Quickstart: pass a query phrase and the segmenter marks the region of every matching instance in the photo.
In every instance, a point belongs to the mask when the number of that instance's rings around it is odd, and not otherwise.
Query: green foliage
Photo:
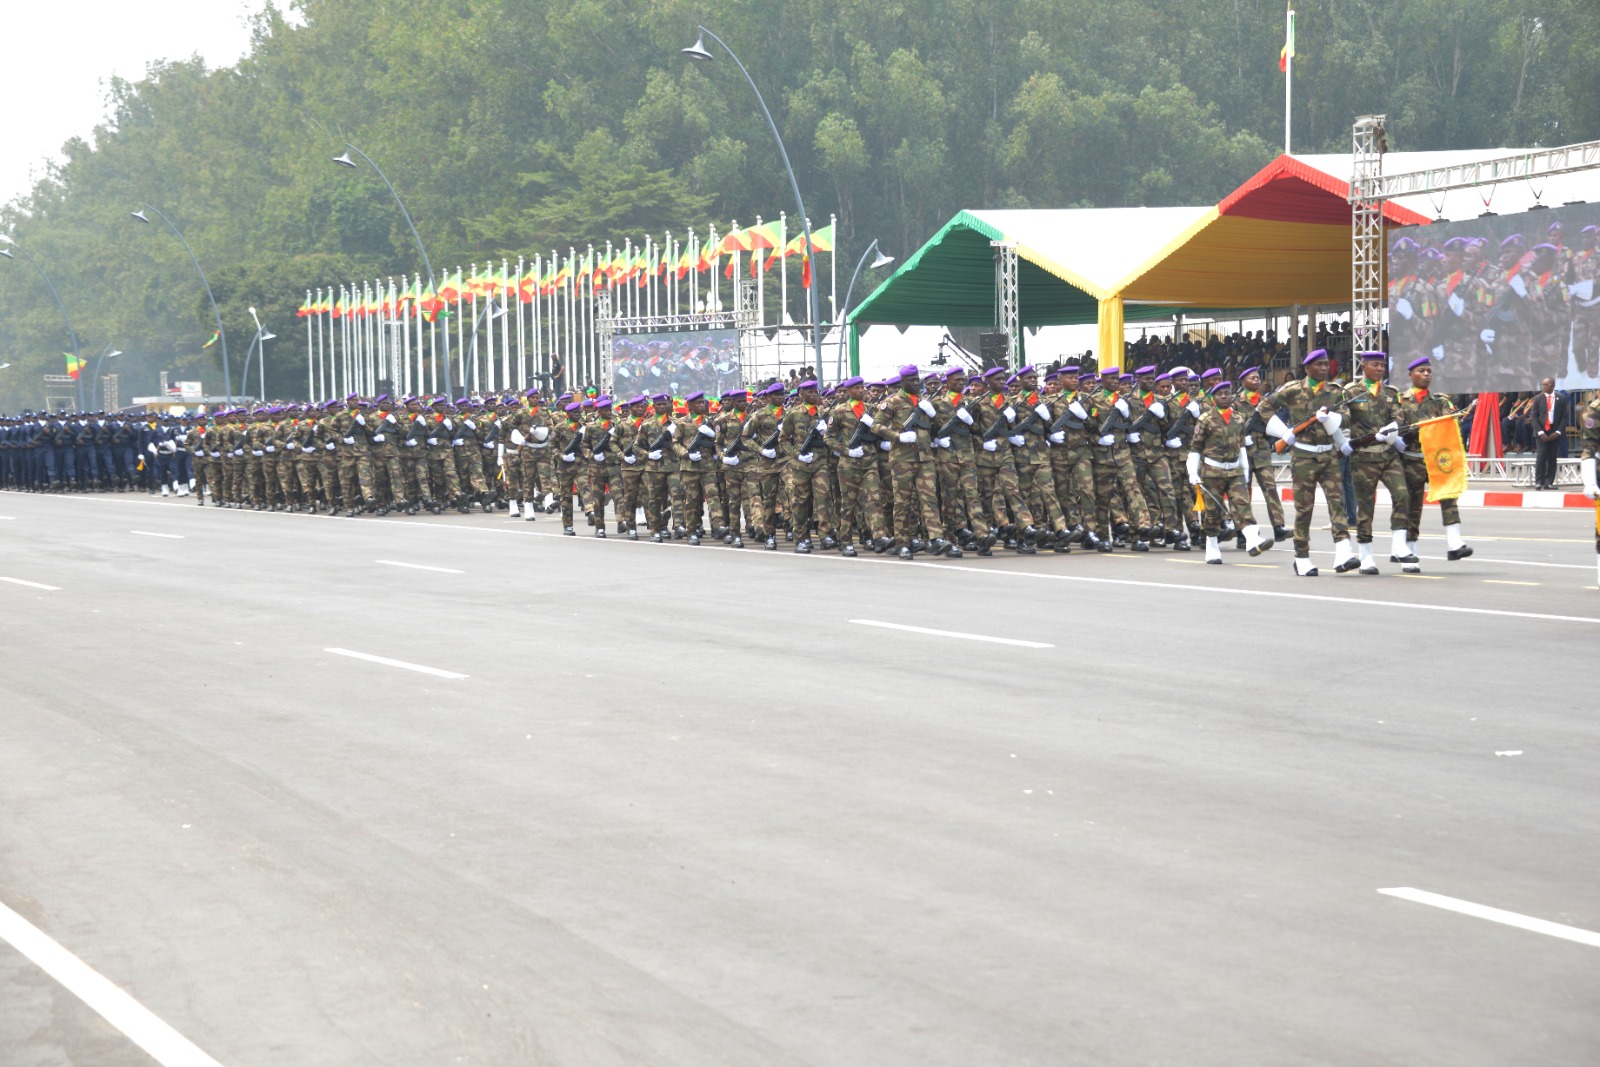
[[[304,377],[303,323],[293,317],[308,287],[419,270],[412,236],[375,171],[330,164],[349,140],[377,159],[411,211],[436,270],[736,218],[745,223],[794,207],[768,128],[741,73],[709,39],[716,62],[696,65],[679,54],[703,21],[735,48],[773,110],[815,221],[838,212],[841,263],[849,267],[873,236],[902,257],[959,208],[1212,203],[1274,156],[1282,140],[1282,0],[542,0],[295,0],[292,22],[269,10],[257,22],[252,50],[235,68],[208,71],[197,59],[159,63],[139,82],[112,81],[105,122],[25,197],[0,210],[0,229],[26,245],[62,292],[88,358],[113,343],[124,397],[153,391],[162,369],[221,388],[220,348],[199,349],[215,327],[192,263],[169,231],[127,218],[143,202],[161,207],[183,230],[212,281],[225,323],[236,389],[253,328],[250,305],[279,337],[267,350],[268,392],[290,394]],[[1600,136],[1594,61],[1600,36],[1593,0],[1346,0],[1300,5],[1295,90],[1296,148],[1344,152],[1354,114],[1385,111],[1394,148],[1464,148],[1566,143]],[[36,273],[21,259],[0,263],[1,409],[38,404],[40,373],[57,373],[69,342],[59,313]]]

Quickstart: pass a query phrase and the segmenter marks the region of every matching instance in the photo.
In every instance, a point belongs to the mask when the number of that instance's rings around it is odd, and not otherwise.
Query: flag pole
[[[1284,154],[1291,155],[1292,103],[1292,74],[1294,55],[1294,29],[1295,13],[1292,5],[1287,8],[1286,23],[1285,84],[1285,131]]]

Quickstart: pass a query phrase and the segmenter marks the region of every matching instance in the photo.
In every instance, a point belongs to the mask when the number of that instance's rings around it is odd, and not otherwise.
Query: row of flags
[[[728,257],[723,276],[732,278],[735,253],[750,253],[750,276],[756,276],[760,251],[768,251],[763,267],[769,269],[782,258],[796,256],[802,260],[801,286],[809,288],[813,280],[804,233],[784,243],[781,221],[731,231],[718,242],[686,246],[676,255],[664,253],[660,246],[589,251],[583,254],[526,266],[520,274],[511,268],[488,265],[469,274],[458,268],[433,286],[420,278],[391,294],[357,293],[306,300],[296,311],[299,319],[326,313],[335,319],[376,315],[421,314],[428,322],[447,313],[448,306],[475,297],[531,302],[538,297],[587,286],[596,291],[634,283],[643,289],[652,278],[674,277],[681,280],[692,272],[705,273],[716,269],[719,260]],[[834,224],[830,224],[812,232],[811,245],[816,252],[834,252]]]

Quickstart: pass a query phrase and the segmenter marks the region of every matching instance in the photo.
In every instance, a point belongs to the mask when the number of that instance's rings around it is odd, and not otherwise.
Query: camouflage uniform
[[[877,537],[886,537],[889,528],[884,509],[883,488],[879,475],[877,455],[877,437],[869,431],[862,436],[862,443],[852,449],[849,443],[857,438],[857,429],[866,410],[866,402],[847,397],[834,405],[829,415],[827,433],[830,446],[838,455],[837,475],[839,492],[838,535],[841,544],[848,546]]]
[[[1293,447],[1293,500],[1295,508],[1294,545],[1296,557],[1309,557],[1311,525],[1318,487],[1322,489],[1330,515],[1334,542],[1348,540],[1349,531],[1343,503],[1340,458],[1327,429],[1319,422],[1314,422],[1297,436]],[[1264,420],[1270,420],[1281,407],[1287,411],[1286,425],[1293,428],[1312,418],[1320,408],[1338,405],[1343,398],[1337,385],[1305,378],[1288,382],[1259,403],[1257,410]]]
[[[826,417],[818,404],[802,399],[786,412],[780,433],[779,446],[789,505],[788,514],[797,544],[796,551],[810,551],[810,529],[814,517],[819,533],[831,544],[835,531],[827,464],[823,461],[828,451],[825,442],[807,444],[819,422],[826,423]]]
[[[935,429],[949,428],[949,433],[934,452],[944,510],[944,524],[947,529],[966,529],[976,538],[985,538],[991,531],[980,491],[974,455],[975,441],[972,430],[976,420],[964,394],[954,390],[941,392],[931,397],[936,407]]]
[[[715,510],[715,467],[720,466],[715,447],[715,427],[704,412],[680,415],[673,418],[672,423],[676,431],[672,447],[678,461],[680,489],[683,510],[676,515],[676,522],[681,523],[696,544],[707,529],[705,519],[708,509]],[[700,433],[703,425],[711,434]]]
[[[1240,391],[1237,407],[1250,409],[1246,428],[1247,434],[1246,447],[1250,470],[1249,478],[1252,485],[1259,488],[1264,498],[1269,521],[1276,532],[1284,527],[1285,515],[1277,487],[1273,462],[1272,440],[1266,433],[1264,420],[1257,410],[1264,395],[1254,388]]]
[[[642,476],[646,522],[654,541],[665,537],[670,488],[669,477],[677,473],[679,461],[670,439],[664,442],[660,438],[672,427],[670,410],[651,414],[640,422],[634,441],[636,453],[643,467]],[[659,458],[650,459],[651,451],[659,451]]]
[[[740,443],[745,421],[745,411],[731,407],[720,413],[714,421],[714,427],[717,431],[716,448],[721,469],[719,483],[720,489],[718,527],[722,529],[724,538],[730,545],[736,539],[742,540],[740,535],[747,525],[753,525],[753,517],[743,518],[745,502],[743,463],[746,458],[742,451],[730,457],[728,451]]]
[[[1244,444],[1247,413],[1229,408],[1214,407],[1204,413],[1196,427],[1190,453],[1199,457],[1200,488],[1205,507],[1202,516],[1203,531],[1208,538],[1215,538],[1221,530],[1225,506],[1230,510],[1235,524],[1241,530],[1255,525],[1247,483],[1248,461]]]
[[[778,509],[779,466],[775,450],[766,449],[767,442],[777,433],[782,413],[781,407],[762,399],[759,407],[748,414],[743,427],[744,445],[741,466],[747,466],[745,477],[751,521],[761,535],[771,542],[775,535]],[[762,450],[775,451],[773,456],[761,455]]]
[[[908,430],[907,425],[916,420],[919,410],[926,416],[919,396],[899,390],[885,399],[874,414],[873,432],[892,445],[888,454],[894,505],[894,535],[900,544],[902,557],[909,557],[911,544],[917,537],[919,520],[931,541],[943,541],[943,531],[938,508],[936,476],[933,465],[929,431],[925,429]],[[908,433],[912,440],[901,440]]]
[[[1402,455],[1402,468],[1408,495],[1408,505],[1406,512],[1408,541],[1415,543],[1418,539],[1428,483],[1427,465],[1416,435],[1405,437],[1406,450]],[[1447,394],[1412,388],[1401,394],[1401,425],[1414,425],[1422,421],[1454,413],[1457,409]],[[1442,521],[1446,526],[1457,525],[1462,521],[1457,499],[1439,500]]]
[[[1392,503],[1391,530],[1406,530],[1409,506],[1409,494],[1399,452],[1385,441],[1356,446],[1350,460],[1357,510],[1357,544],[1371,544],[1378,484],[1388,488]],[[1403,424],[1404,417],[1399,392],[1392,386],[1358,377],[1346,387],[1347,435],[1353,447],[1358,438],[1372,434],[1389,423]]]

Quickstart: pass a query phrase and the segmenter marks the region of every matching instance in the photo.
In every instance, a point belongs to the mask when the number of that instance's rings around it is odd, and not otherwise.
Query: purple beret
[[[838,383],[837,388],[843,389],[866,384],[860,375],[855,375],[847,378]],[[730,396],[735,394],[725,394],[725,396]]]
[[[1210,387],[1209,392],[1213,394],[1225,389],[1231,390],[1233,387],[1233,383],[1227,380],[1223,380],[1216,383]]]
[[[946,380],[960,376],[965,376],[967,373],[966,368],[958,366],[953,368],[946,372],[944,376]]]
[[[1542,243],[1535,246],[1532,250],[1535,252],[1555,252],[1559,251],[1558,247],[1549,243]]]
[[[1154,365],[1148,365],[1137,369],[1134,373],[1138,376],[1155,375],[1159,369]]]
[[[1252,374],[1257,374],[1260,372],[1260,368],[1255,366],[1251,366],[1239,372],[1237,377],[1240,381]]]
[[[1080,371],[1080,367],[1075,364],[1068,364],[1061,368],[1061,372],[1065,374],[1075,374]]]
[[[686,404],[697,400],[702,400],[706,398],[706,394],[702,391],[698,391],[690,394],[684,398]]]
[[[1170,381],[1172,377],[1172,372],[1163,372],[1165,373],[1158,374],[1155,379],[1156,382]]]
[[[785,391],[782,383],[774,382],[759,391],[756,395],[761,396],[781,395]]]
[[[1514,247],[1524,247],[1525,243],[1523,236],[1520,234],[1512,234],[1504,239],[1501,243],[1502,250]]]
[[[613,403],[612,398],[608,395],[601,395],[595,399],[595,407],[600,408],[611,407]]]
[[[1131,374],[1123,374],[1118,376],[1118,381],[1131,383],[1136,381],[1135,375]]]
[[[1019,377],[1032,374],[1037,374],[1036,368],[1031,365],[1025,365],[1016,372],[1016,376]]]
[[[1108,366],[1100,371],[1100,377],[1115,377],[1121,374],[1120,367],[1112,366]]]
[[[920,370],[916,364],[902,366],[899,371],[899,377],[915,377],[920,375]]]
[[[1419,246],[1415,240],[1407,236],[1398,239],[1391,246],[1391,253],[1408,252],[1417,250]]]
[[[1004,375],[1005,369],[998,367],[993,367],[983,372],[982,377],[988,379]]]
[[[1319,360],[1325,360],[1329,358],[1326,349],[1319,348],[1311,351],[1302,362],[1303,367]]]
[[[1427,356],[1423,356],[1414,360],[1408,365],[1407,370],[1410,371],[1425,366],[1431,366],[1431,359]]]
[[[1459,236],[1455,236],[1445,241],[1443,247],[1447,250],[1458,250],[1465,249],[1470,243],[1466,238]]]
[[[798,383],[796,390],[805,389],[816,389],[818,386],[818,382],[812,378]],[[692,396],[687,399],[696,399]]]
[[[727,400],[743,400],[748,398],[748,391],[743,389],[737,389],[726,392],[722,395],[722,399]],[[859,377],[855,381],[860,382]]]
[[[579,403],[570,403],[565,406],[564,410],[570,414],[580,412],[583,406]]]
[[[1096,372],[1092,370],[1084,370],[1079,372],[1078,379],[1080,382],[1087,381],[1094,381],[1098,376]]]
[[[1593,234],[1600,233],[1600,226],[1589,225],[1582,228],[1580,232],[1582,234]]]
[[[1200,375],[1202,382],[1206,379],[1216,377],[1220,378],[1223,372],[1220,368],[1209,368]]]
[[[1389,358],[1387,353],[1379,351],[1364,351],[1359,354],[1360,361],[1365,362],[1370,361],[1387,363]]]
[[[671,401],[670,395],[663,393],[658,393],[653,395],[649,398],[654,402],[658,403]]]

